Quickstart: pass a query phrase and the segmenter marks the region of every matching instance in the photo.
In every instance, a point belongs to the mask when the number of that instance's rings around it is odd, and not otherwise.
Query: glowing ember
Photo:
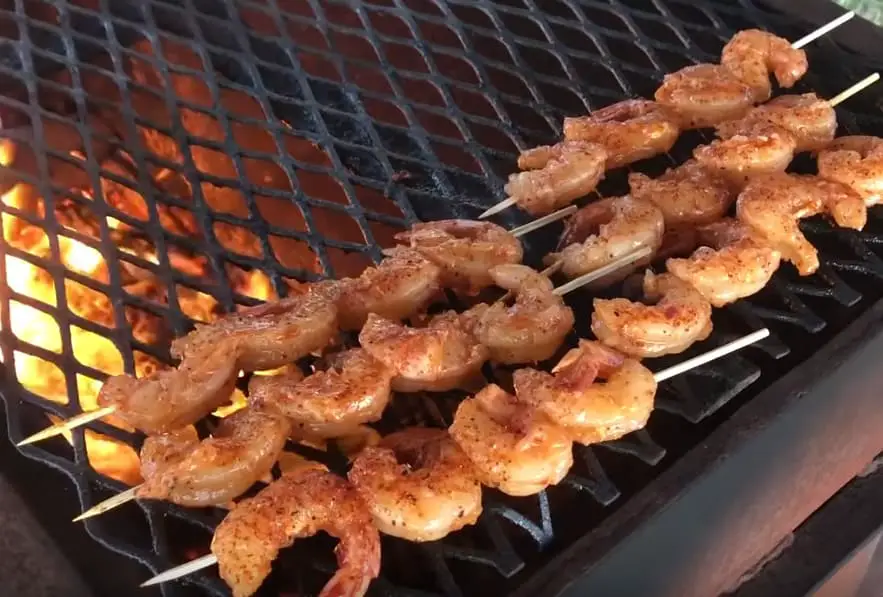
[[[75,383],[80,406],[84,411],[97,408],[96,398],[103,382],[78,372],[73,383],[57,365],[27,352],[29,345],[57,354],[69,351],[81,365],[114,376],[124,371],[123,358],[117,346],[105,336],[75,325],[68,326],[70,346],[65,346],[63,330],[53,314],[55,308],[61,308],[108,330],[108,337],[117,325],[114,315],[114,306],[106,295],[77,281],[66,279],[64,289],[57,289],[51,274],[24,258],[9,255],[5,258],[6,282],[16,295],[30,299],[31,305],[12,297],[8,303],[11,331],[24,345],[13,353],[16,376],[22,386],[31,392],[53,402],[67,404]],[[108,266],[101,252],[92,246],[67,236],[58,236],[58,255],[53,251],[49,238],[42,229],[8,213],[0,215],[5,243],[25,254],[49,261],[60,261],[67,270],[102,283],[108,283]],[[138,456],[131,447],[105,436],[87,430],[85,437],[88,459],[92,467],[101,474],[132,484],[140,482]],[[218,304],[211,295],[180,285],[175,287],[177,307],[188,316],[199,321],[211,321],[217,316]],[[126,271],[136,279],[125,284],[126,291],[160,303],[168,303],[168,288],[149,271],[133,266]],[[126,312],[134,336],[141,342],[159,341],[163,338],[162,319],[142,312]],[[253,271],[235,285],[242,294],[263,300],[274,296],[270,280],[263,272]],[[171,255],[172,266],[189,276],[200,277],[205,275],[204,257]],[[153,264],[159,263],[155,248],[144,242],[126,246],[118,244],[118,249]],[[5,205],[23,211],[29,210],[25,187],[19,185],[0,198]],[[145,354],[135,353],[136,373],[144,376],[157,368],[157,362]],[[127,224],[108,217],[108,226],[115,234],[127,232]],[[234,404],[220,413],[226,415],[245,406],[245,397],[238,392]],[[7,164],[11,158],[10,145],[0,142],[0,164]],[[109,418],[109,422],[125,428],[122,423]],[[83,234],[90,232],[76,228]]]

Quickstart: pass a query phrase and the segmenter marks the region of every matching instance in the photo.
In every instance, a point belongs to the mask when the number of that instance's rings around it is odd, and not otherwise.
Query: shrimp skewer
[[[782,86],[791,87],[807,70],[806,54],[800,48],[851,19],[854,13],[847,13],[792,44],[781,38],[760,30],[748,30],[737,33],[723,49],[721,64],[702,64],[688,67],[667,75],[655,95],[655,102],[644,100],[626,100],[601,109],[586,117],[567,118],[564,123],[564,140],[554,146],[546,146],[523,152],[519,159],[519,168],[534,170],[512,176],[506,190],[509,197],[479,214],[479,219],[486,218],[516,204],[535,214],[573,200],[591,191],[603,175],[603,170],[614,168],[669,151],[681,130],[708,126],[743,117],[753,105],[769,97],[769,75],[773,73]],[[584,163],[580,177],[569,169],[575,161],[553,162],[550,157],[574,153],[569,144],[577,141],[595,143],[607,153],[603,160],[599,152],[591,170]],[[589,172],[598,178],[588,179]]]
[[[270,571],[271,564],[281,548],[291,545],[297,538],[310,536],[322,530],[341,540],[336,549],[339,568],[320,593],[320,597],[343,595],[360,597],[365,594],[371,581],[378,576],[380,567],[380,540],[369,510],[352,486],[343,479],[322,469],[311,467],[286,473],[255,496],[238,504],[217,527],[211,546],[212,553],[184,565],[183,575],[181,568],[169,570],[143,583],[142,587],[155,585],[218,564],[221,576],[231,588],[233,597],[249,597],[256,592]]]

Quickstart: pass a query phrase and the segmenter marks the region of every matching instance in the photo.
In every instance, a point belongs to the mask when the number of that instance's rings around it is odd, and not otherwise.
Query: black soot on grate
[[[13,442],[55,420],[93,409],[102,378],[125,371],[144,374],[169,362],[168,343],[198,321],[281,295],[305,280],[355,274],[379,258],[395,233],[420,220],[474,216],[502,197],[502,184],[519,150],[557,138],[563,119],[626,97],[650,94],[666,72],[714,58],[736,29],[760,26],[794,39],[808,31],[751,2],[516,0],[499,1],[379,0],[344,2],[309,0],[60,0],[52,2],[2,0],[0,4],[0,95],[3,245],[0,259],[0,346],[7,371],[2,388]],[[480,595],[509,593],[604,518],[782,372],[791,369],[881,295],[883,222],[876,210],[863,233],[834,230],[818,219],[805,222],[805,231],[822,252],[820,273],[804,280],[786,266],[760,295],[715,312],[715,333],[703,349],[767,325],[774,334],[759,346],[662,384],[649,428],[607,445],[576,448],[575,468],[562,484],[536,496],[516,500],[487,490],[484,515],[476,526],[425,546],[384,538],[382,575],[371,588],[374,595]],[[129,504],[88,526],[97,541],[158,571],[205,553],[222,511],[194,511],[159,503]],[[142,439],[113,419],[24,450],[26,454],[68,472],[87,507],[139,480],[137,450]],[[262,595],[315,593],[334,565],[330,541],[318,537],[284,553]],[[809,49],[810,73],[796,89],[831,96],[868,72],[860,61],[823,40]],[[461,395],[397,399],[379,426],[383,432],[410,424],[447,425]],[[872,92],[838,109],[842,133],[883,134],[883,125]],[[166,595],[223,593],[220,582],[210,570],[163,589]],[[670,155],[638,166],[653,174],[687,158],[702,135],[685,135]],[[535,266],[555,243],[555,231],[530,237],[528,262]],[[589,296],[570,299],[580,321],[572,338],[588,335]],[[342,456],[304,445],[290,448],[340,467]],[[625,173],[619,171],[601,185],[604,195],[624,192]],[[527,219],[512,209],[499,220],[510,227]]]

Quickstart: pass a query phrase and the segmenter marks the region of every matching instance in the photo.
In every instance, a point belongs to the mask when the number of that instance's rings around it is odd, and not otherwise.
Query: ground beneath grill
[[[30,514],[23,499],[17,493],[6,478],[0,476],[0,574],[0,592],[5,595],[14,595],[22,597],[56,597],[62,595],[69,597],[93,597],[93,593],[87,589],[82,579],[56,548],[52,540]]]

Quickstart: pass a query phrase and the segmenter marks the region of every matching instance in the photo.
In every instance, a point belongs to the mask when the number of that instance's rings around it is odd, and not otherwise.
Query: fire
[[[111,330],[117,325],[111,300],[102,293],[68,278],[60,290],[50,273],[24,258],[5,255],[6,282],[15,295],[28,298],[32,304],[26,304],[12,295],[8,303],[11,330],[20,342],[60,355],[65,352],[64,331],[69,332],[70,352],[80,364],[108,375],[124,373],[123,357],[114,342],[106,337],[72,323],[65,331],[54,314],[56,308],[69,311],[82,318]],[[4,242],[23,253],[51,262],[59,261],[68,270],[101,283],[108,283],[108,265],[98,249],[74,238],[59,235],[56,255],[45,230],[5,211],[0,218]],[[66,405],[73,394],[69,379],[57,365],[23,350],[13,352],[14,367],[17,378],[24,388],[48,400]],[[89,463],[98,472],[130,484],[140,483],[138,456],[131,447],[112,438],[89,431],[84,435]],[[199,321],[210,321],[216,317],[218,306],[213,296],[180,285],[177,289],[178,305],[185,314]],[[84,411],[97,408],[97,396],[103,382],[79,373],[74,377],[80,406]],[[263,272],[251,271],[239,288],[242,294],[263,300],[274,295],[270,281]],[[165,285],[147,274],[125,287],[127,291],[160,301],[167,301]],[[128,318],[138,341],[151,342],[160,340],[162,321],[150,320],[145,315]],[[0,198],[5,205],[23,211],[28,209],[27,190],[19,184]],[[191,275],[203,274],[201,258],[177,255],[173,265]],[[153,263],[159,263],[154,248],[141,245],[136,248],[120,246],[120,249]],[[138,353],[134,356],[138,375],[148,374],[159,364],[149,356]],[[0,165],[11,161],[11,144],[0,142]],[[112,231],[119,232],[127,225],[108,217],[107,225]],[[227,414],[245,406],[244,396],[238,395]],[[110,418],[108,422],[126,426]]]

